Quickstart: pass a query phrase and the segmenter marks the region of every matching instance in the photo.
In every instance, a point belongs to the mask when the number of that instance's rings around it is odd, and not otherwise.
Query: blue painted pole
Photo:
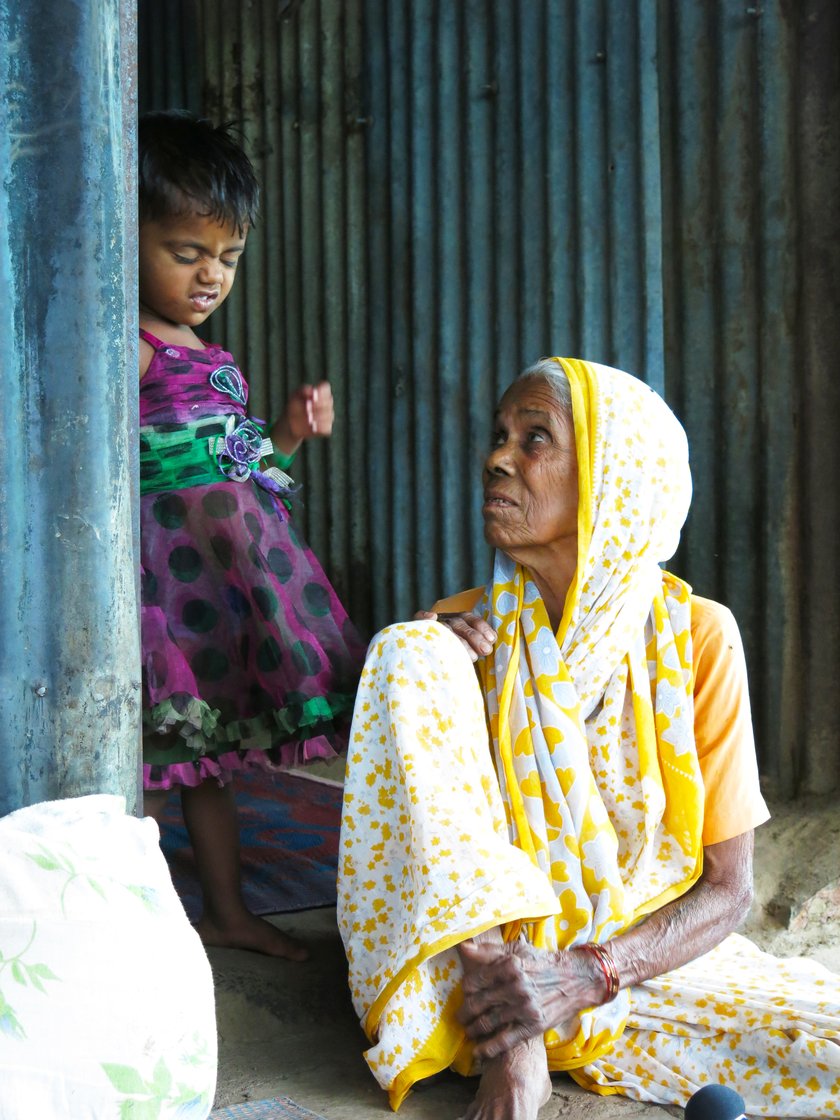
[[[125,0],[0,0],[0,478],[0,814],[40,801],[100,792],[124,794],[130,811],[137,809],[140,731],[139,648],[136,578],[136,456],[137,398],[135,216],[134,192],[136,47],[134,5]]]

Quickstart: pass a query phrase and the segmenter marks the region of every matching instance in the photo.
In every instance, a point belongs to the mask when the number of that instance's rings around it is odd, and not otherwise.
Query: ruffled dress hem
[[[344,752],[353,697],[345,694],[312,697],[301,703],[224,724],[220,719],[220,712],[197,697],[164,700],[144,713],[145,742],[143,776],[145,790],[166,790],[181,786],[195,787],[210,777],[225,785],[237,771],[255,770],[276,771],[304,765],[314,760],[335,758]],[[153,746],[154,735],[177,734],[177,746],[156,751]],[[195,757],[184,759],[185,748]],[[181,758],[173,760],[173,752],[179,753]]]
[[[146,791],[162,791],[183,787],[194,788],[208,779],[215,779],[220,786],[228,784],[237,773],[258,771],[269,772],[279,772],[302,766],[318,759],[329,759],[337,757],[342,751],[336,750],[329,736],[321,735],[301,742],[287,744],[277,749],[281,761],[275,762],[262,751],[233,751],[217,756],[203,756],[192,762],[170,764],[164,768],[148,764],[143,765],[143,784]],[[159,778],[154,771],[162,772]]]

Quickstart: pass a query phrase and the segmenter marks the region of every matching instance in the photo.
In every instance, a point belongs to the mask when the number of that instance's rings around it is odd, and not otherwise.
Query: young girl
[[[178,786],[203,894],[204,911],[197,928],[206,944],[245,948],[302,961],[308,954],[303,946],[246,909],[241,893],[237,819],[231,779],[236,771],[254,767],[286,767],[337,754],[343,748],[364,649],[318,562],[289,519],[295,486],[286,472],[304,438],[329,436],[333,421],[332,393],[326,381],[296,390],[265,440],[260,421],[246,418],[247,386],[231,355],[194,333],[229,294],[258,204],[258,188],[251,163],[228,129],[180,112],[157,112],[141,116],[139,131],[140,438],[144,773],[147,812],[159,820],[168,791]]]

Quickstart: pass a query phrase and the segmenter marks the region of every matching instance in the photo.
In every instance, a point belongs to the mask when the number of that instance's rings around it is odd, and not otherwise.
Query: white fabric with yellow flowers
[[[674,552],[691,495],[685,434],[663,401],[642,383],[616,369],[560,359],[571,385],[580,486],[577,574],[556,636],[532,579],[505,555],[496,555],[493,576],[477,609],[499,634],[494,653],[478,664],[481,687],[457,639],[437,623],[406,623],[384,630],[371,644],[356,704],[346,780],[339,869],[339,922],[348,955],[354,1003],[372,1045],[365,1058],[397,1108],[414,1082],[448,1066],[469,1073],[472,1053],[456,1018],[460,972],[455,945],[473,934],[500,925],[507,939],[524,932],[535,945],[550,948],[607,940],[690,887],[701,873],[703,792],[693,736],[690,589],[658,566]],[[563,1032],[545,1036],[550,1069],[571,1069],[590,1088],[674,1103],[690,1096],[691,1080],[678,1073],[670,1081],[651,1074],[667,1062],[667,1049],[646,1069],[635,1032],[630,1072],[615,1065],[616,1048],[626,1026],[632,994],[625,989],[614,1002],[585,1012]],[[693,1007],[687,1020],[701,1022],[703,1014]]]

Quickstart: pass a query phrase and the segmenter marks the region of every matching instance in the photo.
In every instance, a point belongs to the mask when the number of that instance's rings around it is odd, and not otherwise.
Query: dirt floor
[[[365,1042],[350,1003],[343,955],[332,908],[282,917],[277,924],[307,939],[313,958],[304,965],[288,964],[233,950],[211,950],[210,957],[216,981],[220,1061],[216,1107],[283,1094],[330,1120],[372,1120],[389,1114],[387,1102],[361,1058]],[[840,974],[840,806],[834,801],[773,807],[773,819],[756,833],[756,898],[743,931],[765,949],[782,956],[804,955],[813,957]],[[541,1120],[569,1117],[592,1120],[614,1117],[658,1118],[682,1115],[682,1110],[643,1105],[615,1097],[602,1098],[580,1090],[566,1077],[556,1077],[552,1097],[540,1113]],[[405,1120],[454,1120],[462,1115],[474,1092],[475,1085],[448,1075],[422,1092],[414,1092],[399,1112]]]

